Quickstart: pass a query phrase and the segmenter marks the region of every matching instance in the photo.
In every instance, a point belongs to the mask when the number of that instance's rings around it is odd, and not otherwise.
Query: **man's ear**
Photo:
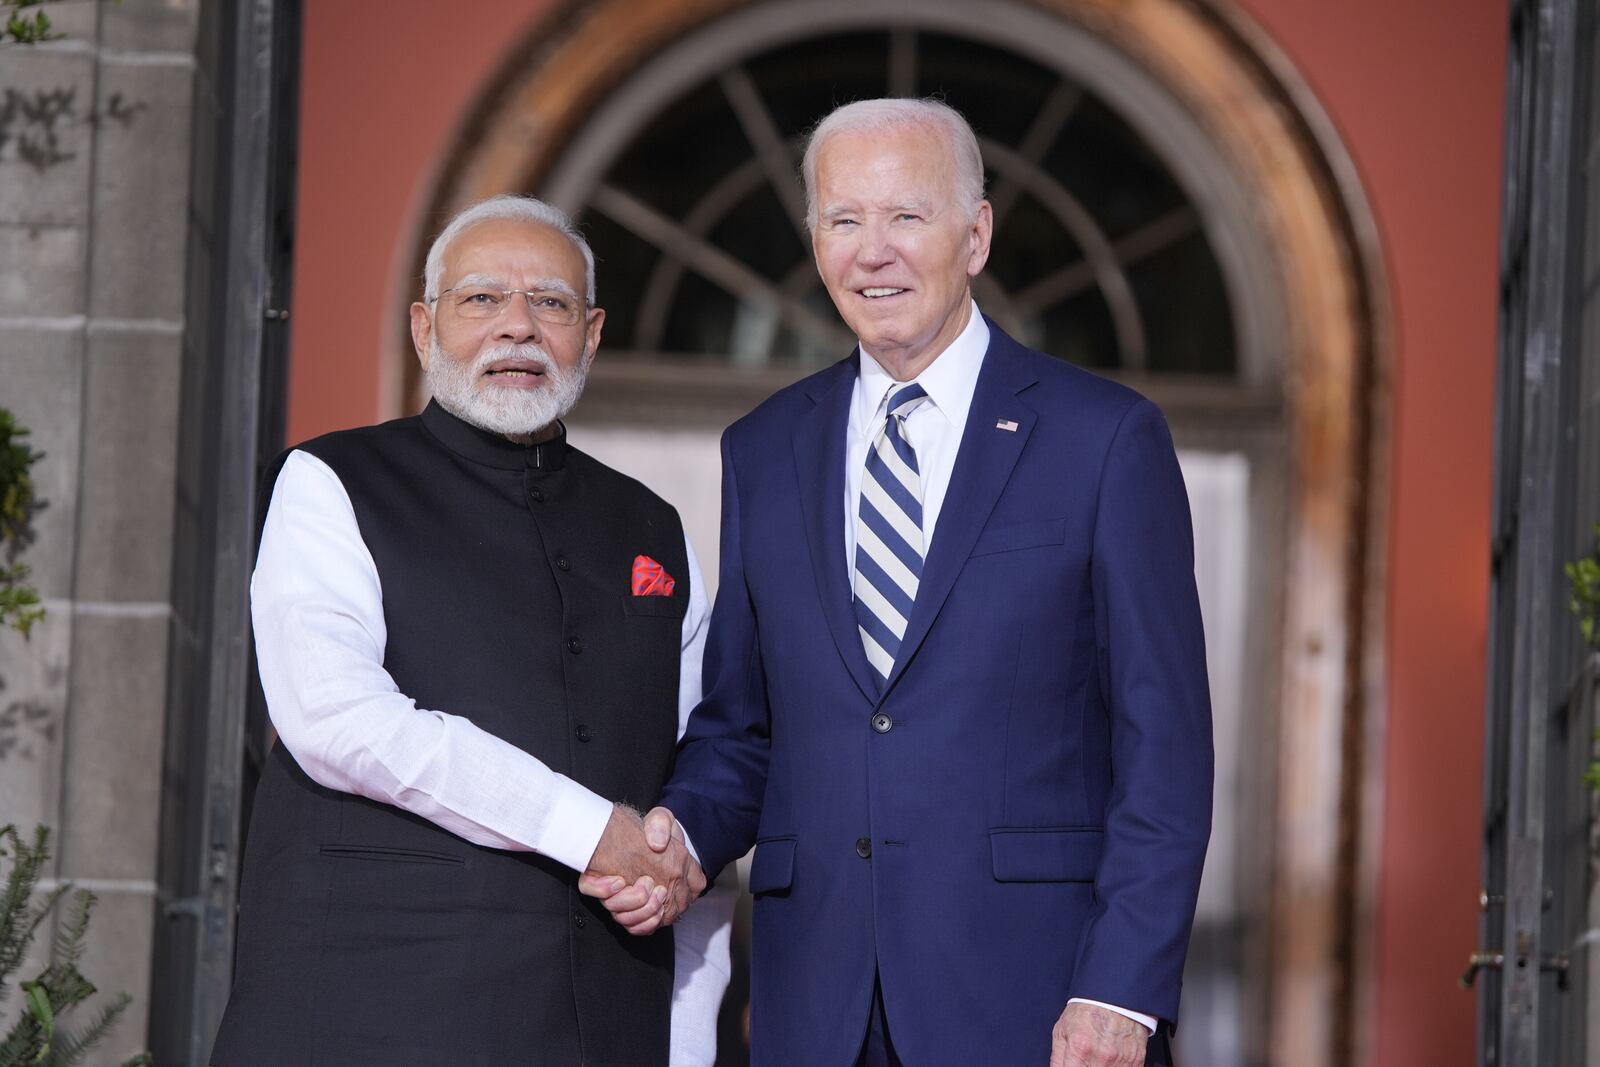
[[[993,225],[993,215],[991,203],[986,200],[980,202],[977,214],[970,232],[971,243],[967,273],[969,278],[976,277],[983,269],[989,256]]]
[[[415,350],[423,370],[427,371],[431,347],[433,326],[431,318],[428,313],[427,305],[419,301],[410,305],[410,329]]]
[[[605,318],[605,312],[603,308],[597,307],[589,310],[586,317],[585,332],[585,346],[589,354],[588,359],[592,362],[600,344]]]

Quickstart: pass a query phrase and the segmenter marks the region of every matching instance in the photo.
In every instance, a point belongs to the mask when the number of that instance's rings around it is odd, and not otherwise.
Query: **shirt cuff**
[[[613,804],[569,778],[558,775],[553,799],[543,833],[534,845],[535,850],[581,873],[587,869],[612,814]]]
[[[698,853],[690,837],[686,828],[683,828],[681,823],[677,823],[683,834],[684,845],[696,864],[703,866]],[[674,819],[676,822],[676,815]]]
[[[1070,999],[1068,1003],[1083,1003],[1100,1007],[1140,1023],[1153,1035],[1158,1026],[1158,1020],[1154,1017],[1130,1010],[1111,1004],[1086,998],[1075,998]]]

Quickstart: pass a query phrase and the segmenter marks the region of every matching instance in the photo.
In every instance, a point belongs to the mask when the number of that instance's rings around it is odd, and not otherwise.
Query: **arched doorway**
[[[534,29],[446,163],[412,262],[443,216],[480,195],[532,191],[575,213],[601,256],[600,297],[610,314],[606,347],[575,425],[591,446],[668,490],[673,479],[705,477],[676,494],[702,555],[714,557],[715,431],[775,388],[847,353],[850,343],[815,279],[803,234],[795,170],[798,135],[835,102],[869,95],[940,93],[970,117],[982,138],[998,219],[995,254],[977,290],[981,306],[1021,339],[1128,381],[1164,407],[1178,439],[1196,513],[1218,732],[1219,805],[1180,1035],[1192,1063],[1344,1063],[1361,1031],[1362,914],[1367,892],[1381,657],[1381,509],[1383,289],[1362,196],[1313,102],[1263,40],[1222,10],[1165,0],[1116,5],[1089,0],[974,5],[948,0],[606,3],[569,4]]]

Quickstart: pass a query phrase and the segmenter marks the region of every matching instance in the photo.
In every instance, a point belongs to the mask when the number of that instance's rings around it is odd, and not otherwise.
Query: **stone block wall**
[[[150,1001],[151,945],[159,914],[156,879],[164,720],[167,704],[175,502],[189,220],[197,0],[67,1],[46,7],[62,37],[34,46],[0,45],[0,403],[33,431],[33,444],[47,455],[34,472],[45,507],[37,519],[37,542],[25,553],[48,613],[28,641],[9,631],[0,635],[0,821],[53,829],[53,882],[72,881],[100,897],[83,970],[102,990],[130,992],[135,1002],[91,1063],[116,1063],[144,1046]]]

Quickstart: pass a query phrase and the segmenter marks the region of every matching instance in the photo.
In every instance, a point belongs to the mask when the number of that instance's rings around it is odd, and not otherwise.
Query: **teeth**
[[[863,295],[868,298],[877,298],[897,294],[906,290],[898,288],[887,288],[880,287],[876,288],[867,288],[862,290]]]

